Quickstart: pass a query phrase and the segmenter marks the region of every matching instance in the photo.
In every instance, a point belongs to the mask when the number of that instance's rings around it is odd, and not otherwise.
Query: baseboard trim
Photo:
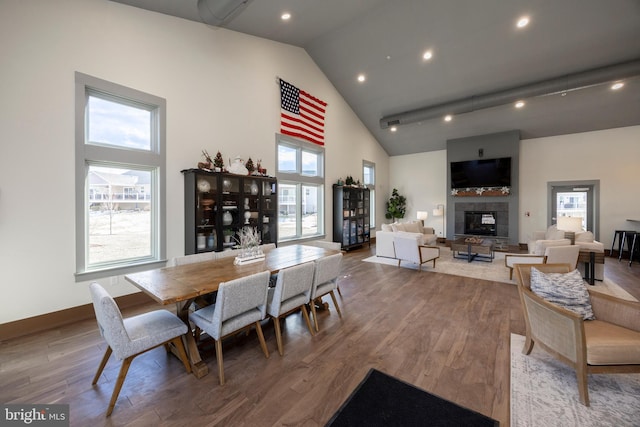
[[[45,314],[2,324],[0,324],[0,341],[3,341],[24,336],[67,325],[81,320],[94,319],[95,315],[92,304],[87,304],[83,305]],[[148,303],[151,301],[150,297],[141,292],[115,298],[118,305],[121,309],[124,309]]]

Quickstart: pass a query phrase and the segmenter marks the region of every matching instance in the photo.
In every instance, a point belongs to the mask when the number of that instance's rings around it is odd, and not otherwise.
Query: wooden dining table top
[[[299,245],[291,245],[271,249],[265,252],[265,259],[261,261],[242,265],[234,265],[234,257],[228,257],[178,266],[167,267],[125,275],[125,279],[163,305],[189,300],[216,291],[221,283],[269,270],[273,275],[282,269],[319,259],[340,252],[340,251],[311,246]]]

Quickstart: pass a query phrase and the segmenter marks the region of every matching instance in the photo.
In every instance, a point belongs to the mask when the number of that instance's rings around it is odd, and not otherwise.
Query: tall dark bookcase
[[[360,247],[365,244],[370,244],[370,190],[366,188],[347,186],[333,185],[334,218],[333,225],[333,241],[341,243],[343,249],[348,250],[356,247]]]

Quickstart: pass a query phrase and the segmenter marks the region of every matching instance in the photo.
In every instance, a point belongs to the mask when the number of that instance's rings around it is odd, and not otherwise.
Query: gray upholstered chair
[[[419,236],[408,234],[395,233],[393,240],[395,251],[395,256],[398,261],[398,267],[404,261],[418,264],[420,270],[421,270],[422,264],[431,261],[433,262],[433,267],[435,268],[436,261],[439,257],[440,253],[439,247],[435,246],[429,246],[421,245]]]
[[[277,248],[275,243],[269,243],[267,244],[260,245],[260,247],[264,253],[264,251],[269,251],[269,250]]]
[[[324,295],[329,294],[331,297],[337,312],[340,317],[342,317],[341,312],[336,299],[334,291],[338,286],[337,280],[341,270],[342,260],[342,253],[336,254],[321,258],[315,261],[315,267],[314,280],[311,293],[311,309],[313,316],[316,331],[319,331],[318,319],[315,305]]]
[[[526,329],[526,337],[523,353],[529,355],[536,343],[554,357],[573,368],[576,372],[580,400],[585,406],[589,406],[588,380],[587,375],[591,373],[640,373],[640,303],[621,299],[601,293],[588,290],[591,305],[595,320],[583,320],[583,316],[544,299],[531,291],[531,269],[534,267],[544,273],[567,273],[573,269],[569,264],[548,264],[542,265],[516,264],[515,268],[519,293],[524,313]]]
[[[275,330],[278,349],[280,356],[284,354],[283,349],[282,338],[280,326],[280,318],[296,310],[301,310],[310,333],[314,336],[314,333],[306,306],[311,300],[311,290],[313,283],[315,263],[310,262],[280,270],[278,273],[275,287],[269,289],[268,296],[267,314],[273,319]]]
[[[212,252],[205,252],[201,253],[182,256],[173,258],[172,264],[177,266],[212,260],[216,259],[216,252],[210,251]]]
[[[230,257],[235,257],[239,255],[240,255],[241,251],[240,249],[228,249],[216,253],[217,259],[225,258]]]
[[[341,242],[334,242],[323,240],[314,240],[303,243],[306,245],[332,250],[336,250],[340,251],[342,248]],[[337,286],[337,291],[342,298],[342,294],[339,286]]]
[[[174,345],[188,373],[191,373],[191,369],[181,337],[189,331],[187,325],[176,316],[166,310],[158,310],[123,319],[120,311],[114,299],[97,283],[91,283],[89,287],[100,332],[107,344],[107,348],[93,380],[92,385],[96,384],[112,352],[122,363],[108,408],[106,415],[110,416],[113,410],[128,370],[133,360],[136,356],[161,345],[170,343]]]
[[[215,304],[204,307],[190,314],[189,319],[196,325],[196,336],[198,336],[201,329],[214,339],[215,343],[219,374],[219,381],[222,386],[225,382],[223,366],[222,345],[222,339],[236,332],[247,329],[254,325],[265,357],[269,357],[260,322],[266,317],[267,294],[270,272],[264,271],[259,273],[226,282],[220,284]]]

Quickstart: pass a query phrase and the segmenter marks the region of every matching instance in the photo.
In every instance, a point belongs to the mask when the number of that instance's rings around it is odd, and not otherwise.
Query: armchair
[[[394,237],[394,244],[396,257],[398,260],[398,267],[404,261],[410,262],[418,265],[421,271],[422,264],[433,260],[433,267],[435,268],[436,259],[439,258],[440,250],[437,246],[427,246],[420,244],[419,237],[399,234]]]
[[[576,370],[580,402],[589,407],[588,382],[587,375],[591,373],[640,373],[640,303],[620,299],[596,292],[588,291],[592,310],[596,320],[584,320],[581,315],[552,303],[535,294],[531,289],[531,269],[534,267],[544,273],[568,273],[571,269],[568,264],[547,264],[543,265],[517,264],[515,268],[519,293],[524,313],[526,328],[526,337],[523,353],[530,354],[535,343],[561,361]]]

